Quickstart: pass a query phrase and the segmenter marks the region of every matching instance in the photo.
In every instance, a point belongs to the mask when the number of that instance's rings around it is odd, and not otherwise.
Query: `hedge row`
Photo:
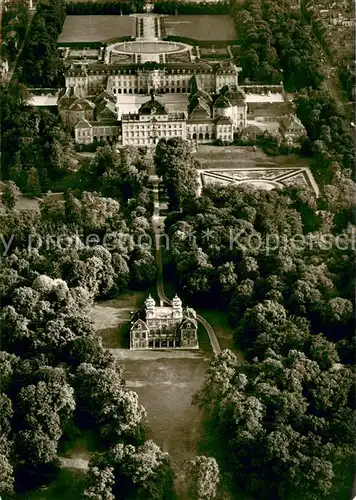
[[[95,2],[91,1],[74,3],[68,3],[66,9],[68,15],[114,15],[129,14],[139,12],[144,12],[145,0],[139,0],[130,1],[124,0],[112,0],[114,1]]]

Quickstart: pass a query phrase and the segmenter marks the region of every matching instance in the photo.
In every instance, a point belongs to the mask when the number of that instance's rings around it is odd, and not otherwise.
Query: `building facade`
[[[298,143],[301,139],[307,135],[306,130],[304,126],[298,117],[293,114],[283,119],[282,120],[280,126],[280,133],[282,138],[287,144],[294,145]]]
[[[103,140],[121,145],[150,146],[156,145],[161,138],[179,137],[192,142],[213,142],[218,139],[224,142],[233,142],[234,132],[242,129],[246,126],[247,112],[247,105],[241,97],[242,91],[237,88],[231,89],[224,87],[225,94],[212,95],[205,91],[199,90],[189,96],[187,112],[173,111],[168,111],[165,105],[151,92],[151,98],[142,104],[138,112],[124,113],[118,118],[120,103],[111,92],[103,91],[91,101],[75,94],[73,89],[62,96],[59,101],[59,113],[66,128],[74,132],[76,143],[87,144],[97,141]],[[239,99],[232,99],[231,95],[239,95]]]
[[[118,142],[121,137],[121,124],[118,120],[118,115],[115,96],[109,92],[103,91],[96,96],[90,99],[78,96],[74,88],[69,88],[59,97],[58,104],[59,113],[64,127],[71,132],[74,132],[76,142],[80,144],[89,144],[98,141],[104,140],[113,144]]]
[[[187,136],[186,113],[172,112],[168,112],[164,105],[154,98],[152,92],[151,99],[142,105],[138,113],[128,114],[123,114],[121,118],[122,136],[121,142],[123,146],[129,145],[142,146],[155,146],[161,138],[181,137],[186,140]]]
[[[130,349],[157,349],[172,348],[195,349],[199,349],[198,338],[198,326],[196,317],[196,313],[193,309],[187,308],[183,309],[181,300],[175,296],[170,307],[161,305],[157,306],[154,299],[150,296],[146,299],[144,309],[138,313],[137,318],[132,322],[130,332]]]
[[[102,63],[76,66],[72,64],[68,69],[65,76],[65,88],[73,88],[76,95],[83,97],[95,95],[103,90],[107,90],[115,95],[126,94],[150,94],[152,90],[155,94],[172,93],[191,93],[194,78],[200,88],[208,92],[219,92],[225,85],[233,87],[238,85],[238,74],[241,68],[236,67],[231,61],[217,64],[199,62],[193,63],[171,63],[159,64],[155,63],[137,64],[114,64],[110,65]]]

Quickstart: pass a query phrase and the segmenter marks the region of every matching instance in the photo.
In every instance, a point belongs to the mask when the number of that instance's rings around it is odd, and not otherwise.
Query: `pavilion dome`
[[[146,308],[154,308],[156,305],[155,300],[152,298],[151,293],[146,300],[145,303]]]
[[[180,298],[176,295],[175,296],[172,301],[172,304],[173,308],[181,308],[182,306],[182,302]]]

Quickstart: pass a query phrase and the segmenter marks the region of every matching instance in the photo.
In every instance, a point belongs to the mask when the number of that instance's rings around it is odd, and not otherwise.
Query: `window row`
[[[183,131],[179,130],[169,131],[161,130],[163,131],[159,130],[156,132],[152,132],[148,131],[140,132],[136,131],[132,132],[127,131],[123,131],[123,137],[127,137],[125,138],[132,137],[130,138],[137,137],[146,138],[154,135],[165,136],[169,137],[182,136],[183,135]]]
[[[232,128],[231,126],[218,126],[218,132],[220,133],[231,132]]]
[[[176,128],[182,129],[182,123],[176,124],[178,123],[165,123],[163,124],[156,124],[155,123],[154,128],[159,129],[178,129]],[[129,124],[125,126],[130,130],[145,130],[152,127],[150,123],[148,124]]]
[[[190,140],[214,140],[216,139],[216,135],[213,131],[213,133],[211,133],[208,132],[204,134],[202,133],[197,134],[197,133],[190,134],[189,132],[187,135],[187,139]]]
[[[144,94],[148,90],[148,86],[146,89],[142,88],[141,89],[135,88],[120,88],[112,87],[112,92],[115,94]],[[175,88],[174,87],[170,88],[168,87],[164,89],[163,87],[161,88],[153,87],[157,90],[160,90],[161,92],[170,93],[189,93],[189,88],[184,87],[182,88],[179,87]]]
[[[212,125],[208,125],[202,126],[204,125],[194,126],[189,126],[188,124],[188,130],[194,132],[203,132],[205,130],[207,133],[212,127]]]

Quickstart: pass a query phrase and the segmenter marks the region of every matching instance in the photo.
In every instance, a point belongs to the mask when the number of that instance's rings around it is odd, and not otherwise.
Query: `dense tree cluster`
[[[1,456],[7,472],[1,484],[1,493],[11,492],[15,482],[16,488],[34,486],[42,481],[44,471],[55,464],[60,438],[65,437],[76,424],[81,430],[90,423],[108,443],[116,444],[120,441],[142,440],[142,427],[145,415],[144,409],[137,403],[137,395],[126,389],[121,367],[117,366],[110,354],[103,349],[100,338],[95,335],[92,322],[88,317],[91,301],[86,289],[79,287],[70,288],[64,280],[51,278],[45,275],[40,275],[32,281],[19,278],[16,284],[16,276],[12,273],[13,283],[12,290],[6,290],[6,304],[1,311],[2,350],[0,354],[1,372],[2,439]],[[6,272],[6,268],[2,268],[2,273]]]
[[[173,480],[170,463],[170,458],[168,454],[163,452],[153,441],[149,440],[140,446],[118,444],[106,453],[95,456],[91,460],[87,487],[84,494],[84,499],[104,499],[108,500],[115,499],[124,500],[128,498],[134,498],[138,500],[170,500],[173,496]]]
[[[296,98],[297,113],[300,119],[305,125],[310,143],[304,144],[304,147],[311,150],[315,156],[319,169],[324,173],[333,162],[338,162],[341,167],[348,169],[353,168],[355,160],[354,145],[354,141],[350,133],[350,126],[348,122],[335,101],[327,91],[323,90],[314,90],[308,89],[299,93]]]
[[[317,88],[323,79],[320,64],[320,50],[316,41],[313,36],[312,30],[300,12],[290,9],[290,3],[284,0],[273,1],[267,0],[248,0],[243,3],[233,1],[231,5],[233,18],[235,22],[238,39],[241,46],[241,63],[243,70],[242,77],[265,83],[278,83],[283,79],[285,87],[288,91],[296,91],[306,87]]]
[[[226,15],[230,13],[230,7],[228,2],[222,1],[212,3],[208,2],[181,2],[174,0],[170,0],[166,1],[165,0],[161,1],[156,1],[154,4],[154,13],[173,15],[220,15]]]
[[[231,353],[225,352],[214,360],[207,374],[206,383],[196,398],[223,444],[227,466],[237,484],[259,498],[323,498],[328,495],[333,482],[334,468],[340,461],[352,456],[352,444],[355,437],[354,359],[354,300],[355,270],[354,227],[351,214],[355,207],[355,183],[336,168],[331,185],[325,187],[325,196],[316,200],[311,192],[292,187],[277,191],[264,191],[249,187],[206,185],[199,198],[191,197],[178,202],[166,221],[170,245],[167,257],[166,275],[170,277],[190,302],[203,307],[218,307],[227,312],[231,324],[235,329],[235,342],[245,350],[247,363],[241,366]],[[175,153],[187,159],[185,150],[177,148]],[[185,180],[178,181],[177,190],[185,188]],[[179,165],[179,158],[175,158],[173,165]]]
[[[136,205],[141,205],[149,209],[151,202],[150,192],[147,186],[150,166],[146,148],[127,147],[117,151],[115,147],[105,146],[98,149],[96,154],[93,159],[86,162],[77,174],[74,186],[81,191],[86,190],[94,190],[99,192],[104,196],[112,197],[123,203],[123,206],[129,202],[129,207],[130,211],[134,209]]]
[[[32,197],[39,196],[41,192],[48,190],[53,182],[69,173],[71,165],[71,158],[73,151],[73,142],[70,136],[61,129],[58,117],[46,110],[27,105],[28,94],[26,88],[20,85],[10,85],[9,88],[0,88],[1,118],[1,177],[15,182],[22,192]]]
[[[12,212],[10,218],[6,213],[1,216],[4,252],[8,241],[10,249],[2,261],[5,267],[11,269],[12,280],[8,281],[12,287],[12,281],[17,282],[21,277],[32,280],[40,273],[47,274],[55,278],[64,278],[71,287],[83,286],[93,298],[102,297],[125,290],[129,286],[142,288],[150,285],[156,276],[156,267],[151,248],[146,247],[149,237],[149,222],[145,216],[146,212],[145,207],[139,206],[130,213],[130,218],[125,220],[119,202],[111,198],[105,198],[96,193],[83,192],[79,198],[69,193],[64,201],[58,201],[49,194],[40,202],[40,213]],[[8,289],[4,284],[3,296],[5,300]]]
[[[18,212],[13,210],[18,194],[16,185],[8,183],[4,193],[7,212],[1,215],[3,257],[0,270],[0,327],[2,334],[0,397],[1,418],[0,461],[2,468],[0,479],[0,495],[41,485],[51,478],[56,470],[61,442],[89,429],[108,450],[108,457],[98,457],[88,474],[87,498],[122,498],[118,492],[125,486],[126,494],[134,498],[171,498],[172,476],[169,457],[151,441],[145,442],[145,409],[139,404],[137,394],[126,388],[122,368],[103,347],[100,338],[95,333],[89,314],[94,299],[125,290],[128,286],[145,287],[156,278],[155,260],[150,249],[140,244],[140,236],[148,234],[150,225],[148,220],[150,201],[145,185],[148,166],[144,150],[129,148],[118,154],[109,147],[101,149],[84,168],[77,180],[76,191],[68,191],[63,200],[54,199],[50,193],[41,200],[39,212],[29,211]],[[116,199],[87,190],[95,185],[101,193],[112,194]],[[112,464],[101,468],[104,458]],[[105,490],[98,497],[102,484]]]
[[[24,47],[23,56],[22,81],[29,86],[34,87],[41,87],[45,88],[63,86],[62,60],[57,48],[57,40],[62,28],[66,15],[65,0],[42,0],[38,3]]]
[[[342,89],[345,93],[348,101],[355,102],[356,91],[354,86],[355,74],[354,65],[351,59],[344,58],[339,60],[337,65],[338,67],[338,74],[340,85]]]
[[[230,470],[238,486],[243,488],[257,498],[300,499],[322,499],[329,494],[334,476],[333,465],[346,456],[352,456],[356,429],[353,387],[354,374],[351,369],[339,363],[335,351],[326,349],[322,343],[307,352],[291,348],[284,354],[279,354],[270,347],[259,362],[241,365],[231,351],[225,351],[215,357],[208,370],[203,388],[197,395],[196,401],[210,419],[226,452],[226,465]]]
[[[143,0],[113,0],[109,1],[94,2],[90,1],[69,2],[66,7],[66,11],[68,15],[120,15],[143,12],[145,3]]]
[[[247,339],[249,347],[254,342],[260,327],[249,317],[251,313],[262,321],[261,328],[265,331],[266,323],[260,319],[266,317],[275,326],[274,317],[281,319],[288,313],[305,318],[311,323],[312,332],[323,332],[331,341],[351,341],[353,333],[352,323],[354,270],[353,227],[347,216],[354,207],[354,199],[350,198],[345,211],[345,217],[342,222],[337,208],[334,213],[325,211],[319,212],[312,194],[294,188],[269,192],[247,188],[207,186],[204,190],[201,197],[183,208],[183,213],[173,213],[167,219],[170,244],[169,256],[173,278],[178,286],[190,299],[202,304],[213,303],[228,310],[233,324],[239,326],[238,340]],[[340,312],[333,315],[333,303]],[[245,320],[249,326],[244,329]]]
[[[237,485],[257,497],[288,500],[324,498],[330,493],[335,473],[335,465],[351,454],[356,433],[355,408],[354,334],[353,330],[355,277],[354,220],[355,186],[349,170],[353,164],[352,142],[343,115],[328,94],[321,91],[320,53],[306,18],[291,9],[287,1],[252,0],[231,3],[239,38],[244,77],[266,83],[279,83],[282,77],[287,90],[298,91],[297,112],[309,134],[303,150],[313,153],[328,182],[318,202],[309,192],[293,188],[269,192],[233,186],[206,186],[198,199],[197,164],[186,142],[179,139],[161,140],[153,160],[168,192],[170,214],[167,219],[170,246],[167,255],[167,272],[192,304],[223,308],[235,330],[235,342],[246,351],[246,363],[241,365],[229,350],[214,358],[196,400],[218,435],[226,460],[224,464]],[[39,212],[14,212],[20,189],[33,198],[48,190],[52,182],[69,174],[74,146],[51,113],[26,106],[26,89],[11,86],[1,90],[3,178],[7,181],[2,199],[7,212],[0,216],[4,257],[0,269],[2,351],[0,355],[0,494],[9,495],[15,490],[40,484],[57,463],[60,441],[90,428],[108,449],[91,460],[84,497],[111,500],[115,498],[172,499],[173,482],[169,456],[145,438],[145,411],[134,392],[127,390],[122,369],[102,345],[88,316],[93,300],[133,287],[147,287],[157,276],[152,251],[142,245],[150,235],[151,193],[147,186],[150,163],[145,149],[128,147],[119,151],[109,146],[101,147],[72,177],[72,190],[66,190],[63,201],[54,199],[50,193],[42,199]],[[64,0],[40,0],[24,50],[23,82],[41,87],[60,85],[62,76],[56,42],[65,17]],[[212,499],[218,496],[219,467],[215,459],[202,456],[189,461],[186,478],[189,498]],[[143,3],[138,2],[68,3],[68,14],[124,13],[142,11]],[[157,2],[154,11],[171,14],[227,13],[228,4],[190,4]]]
[[[197,456],[187,462],[186,471],[186,487],[188,491],[188,497],[192,500],[212,500],[218,496],[220,479],[219,466],[214,458],[205,456]]]
[[[353,167],[355,160],[353,141],[350,131],[349,121],[330,94],[320,88],[324,78],[321,67],[322,55],[318,40],[314,36],[316,26],[304,10],[298,11],[290,9],[290,4],[284,0],[273,1],[269,0],[248,0],[244,3],[232,2],[232,12],[240,45],[240,63],[243,69],[241,77],[267,84],[283,82],[286,90],[300,93],[296,101],[297,113],[308,133],[308,139],[304,143],[303,152],[316,158],[314,171],[321,180],[328,182],[326,171],[332,162],[339,162],[342,167],[349,168]],[[343,71],[343,83],[348,88],[351,80],[349,75]]]
[[[7,211],[11,212],[14,208],[19,200],[20,192],[19,188],[17,186],[13,181],[10,181],[5,184],[2,195],[1,201]]]
[[[10,62],[14,61],[21,45],[21,43],[26,33],[29,17],[28,3],[24,0],[20,0],[16,2],[8,2],[5,9],[2,10],[1,27],[2,33],[1,56]]]
[[[331,44],[330,35],[327,29],[327,25],[323,21],[318,15],[318,10],[313,8],[314,6],[311,0],[302,0],[300,3],[300,8],[303,15],[306,20],[311,26],[314,34],[317,39],[325,52],[330,58],[331,54]]]
[[[189,144],[185,141],[179,138],[167,139],[160,140],[157,146],[155,154],[155,162],[157,175],[161,176],[168,194],[170,210],[175,210],[195,199],[198,187],[197,174],[196,172],[197,162],[191,152]]]

